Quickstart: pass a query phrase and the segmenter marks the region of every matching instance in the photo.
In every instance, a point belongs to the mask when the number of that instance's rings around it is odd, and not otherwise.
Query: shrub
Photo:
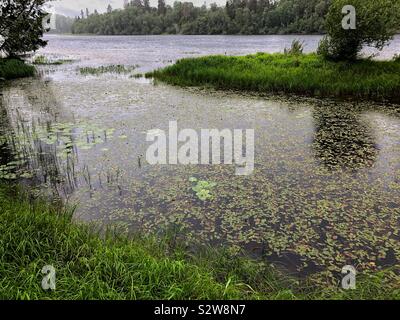
[[[400,2],[397,0],[333,0],[326,19],[326,28],[327,34],[320,43],[318,53],[328,58],[336,60],[355,60],[364,46],[371,46],[381,50],[393,37],[400,25]],[[342,21],[344,17],[342,10],[345,5],[351,5],[355,7],[356,11],[356,28],[347,30],[342,27]]]
[[[35,72],[35,68],[33,66],[25,64],[22,60],[16,59],[0,59],[0,78],[7,80],[8,80],[25,77],[33,76]]]

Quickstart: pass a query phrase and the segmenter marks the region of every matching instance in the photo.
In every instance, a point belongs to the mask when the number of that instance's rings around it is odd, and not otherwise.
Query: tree
[[[46,26],[44,20],[47,15],[43,6],[47,0],[8,0],[0,2],[0,52],[10,57],[14,57],[27,52],[34,51],[46,45],[48,43],[40,38],[46,30]]]
[[[327,36],[321,41],[318,52],[328,58],[338,60],[352,60],[357,59],[361,51],[364,46],[371,46],[381,50],[384,48],[400,28],[400,1],[396,0],[333,0],[326,19],[326,26]],[[355,8],[355,27],[344,28],[341,22],[346,21],[346,16],[342,12],[343,7],[350,5]]]
[[[151,9],[150,5],[150,1],[148,0],[143,0],[143,5],[146,11],[150,11]]]
[[[166,11],[166,5],[165,0],[158,0],[158,14],[161,15],[165,15]]]
[[[131,3],[131,5],[139,8],[142,8],[143,6],[142,0],[132,0]]]
[[[107,8],[107,13],[111,13],[113,10],[111,4],[109,4]]]
[[[174,34],[178,33],[191,34],[239,34],[308,33],[324,33],[324,19],[330,4],[332,0],[227,0],[226,6],[219,6],[211,3],[208,9],[205,3],[200,7],[194,7],[191,1],[183,2],[175,1],[173,6],[167,6],[164,0],[158,0],[158,8],[151,8],[148,0],[126,0],[124,9],[97,15],[92,14],[89,18],[77,20],[74,24],[73,33],[122,34],[158,34],[165,33]]]

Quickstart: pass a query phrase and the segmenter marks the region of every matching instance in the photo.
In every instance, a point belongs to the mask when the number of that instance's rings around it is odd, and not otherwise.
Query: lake
[[[359,270],[373,270],[398,263],[400,249],[400,106],[387,104],[344,102],[326,100],[253,95],[207,89],[172,87],[135,75],[171,64],[179,58],[213,54],[241,55],[259,52],[280,52],[296,38],[304,40],[306,52],[315,51],[321,36],[51,36],[46,37],[50,44],[38,53],[54,59],[73,59],[72,63],[55,66],[39,66],[40,77],[12,81],[1,88],[0,161],[0,177],[9,180],[19,179],[31,187],[35,194],[53,194],[76,206],[74,218],[79,221],[97,222],[102,226],[115,225],[123,231],[162,235],[170,232],[189,244],[224,245],[234,254],[241,251],[277,264],[294,274],[303,275],[314,273],[331,278],[346,264],[354,265]],[[146,161],[146,132],[156,129],[167,131],[169,121],[177,121],[179,128],[204,129],[255,129],[255,167],[252,175],[236,176],[234,165],[149,165]],[[78,69],[84,67],[94,67],[121,63],[135,68],[131,74],[82,75]],[[212,183],[211,199],[203,200],[197,196],[195,179]],[[377,58],[388,59],[400,52],[400,36]]]

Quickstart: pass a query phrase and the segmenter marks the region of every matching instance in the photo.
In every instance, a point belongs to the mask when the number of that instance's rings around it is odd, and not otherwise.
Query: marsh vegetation
[[[329,61],[316,54],[299,55],[295,54],[273,54],[260,53],[241,57],[216,56],[182,59],[175,64],[164,69],[149,73],[147,75],[171,84],[187,86],[209,86],[219,89],[254,91],[265,94],[270,93],[279,93],[303,95],[319,97],[328,97],[346,99],[400,102],[400,65],[399,60],[385,61],[361,60],[354,62],[342,61],[344,62]]]
[[[79,68],[79,70],[80,74],[85,75],[99,75],[107,73],[122,74],[129,74],[133,72],[138,66],[134,66],[114,65],[107,65],[109,66],[89,67],[85,67]]]

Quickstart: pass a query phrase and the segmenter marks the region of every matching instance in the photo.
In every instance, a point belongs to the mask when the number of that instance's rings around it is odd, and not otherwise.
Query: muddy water
[[[173,230],[184,240],[216,245],[225,244],[234,252],[242,250],[280,264],[293,272],[332,276],[346,264],[355,265],[358,270],[373,269],[395,264],[400,253],[400,106],[346,103],[306,99],[280,99],[201,89],[172,87],[124,74],[81,75],[77,68],[113,64],[138,65],[133,73],[141,73],[170,63],[180,57],[219,53],[244,54],[260,51],[280,51],[291,43],[292,37],[95,37],[51,36],[49,46],[40,52],[51,58],[75,59],[71,64],[40,67],[42,77],[14,81],[2,88],[0,140],[1,159],[0,176],[6,180],[22,179],[25,183],[33,185],[38,193],[51,191],[77,205],[76,220],[95,221],[104,225],[115,224],[126,230],[157,233]],[[244,177],[236,176],[234,165],[196,166],[167,165],[153,167],[146,162],[146,131],[154,129],[168,130],[168,121],[177,121],[179,129],[192,128],[199,132],[201,128],[255,129],[255,169],[252,175]],[[210,183],[211,199],[201,200],[193,189],[196,185],[195,179]],[[381,55],[387,58],[400,51],[400,38]],[[320,37],[304,37],[307,50],[314,50]]]

